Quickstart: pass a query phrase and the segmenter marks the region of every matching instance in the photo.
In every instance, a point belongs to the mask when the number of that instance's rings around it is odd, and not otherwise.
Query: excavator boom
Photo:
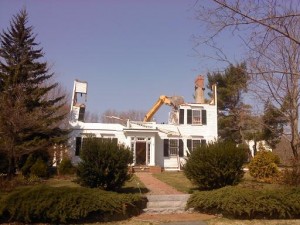
[[[164,104],[172,106],[175,108],[177,108],[180,103],[181,105],[184,101],[182,97],[175,96],[173,97],[168,97],[164,95],[161,95],[157,101],[153,106],[148,112],[145,116],[143,121],[145,122],[149,122],[157,111],[158,111],[160,107]]]

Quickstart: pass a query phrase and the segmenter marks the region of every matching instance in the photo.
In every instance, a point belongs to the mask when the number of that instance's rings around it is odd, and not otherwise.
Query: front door
[[[136,142],[136,165],[146,165],[146,142]]]

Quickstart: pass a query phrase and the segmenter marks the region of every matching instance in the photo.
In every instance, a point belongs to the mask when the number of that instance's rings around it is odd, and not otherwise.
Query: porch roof
[[[146,133],[157,133],[159,130],[155,128],[155,129],[144,128],[138,129],[140,128],[126,128],[122,130],[125,132],[123,133],[128,133],[132,132],[137,133],[135,132]]]

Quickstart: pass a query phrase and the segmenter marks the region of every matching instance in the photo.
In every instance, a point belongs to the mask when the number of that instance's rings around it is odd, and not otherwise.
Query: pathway
[[[163,225],[204,225],[208,224],[205,221],[216,217],[212,215],[203,214],[199,213],[193,213],[185,212],[187,213],[182,213],[176,214],[178,213],[164,214],[166,213],[160,214],[156,214],[158,213],[153,214],[145,213],[141,214],[133,219],[136,220],[154,222],[160,222],[158,223],[164,222]],[[162,195],[183,195],[184,193],[178,191],[172,187],[154,177],[151,173],[140,172],[135,174],[144,184],[149,190],[148,195]]]
[[[141,181],[149,190],[150,191],[146,194],[149,195],[170,195],[185,194],[183,193],[178,191],[172,187],[154,177],[151,173],[141,172],[134,173]]]

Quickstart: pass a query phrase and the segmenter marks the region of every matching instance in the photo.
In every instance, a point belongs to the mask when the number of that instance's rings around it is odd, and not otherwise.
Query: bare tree
[[[234,34],[238,34],[247,50],[248,54],[247,60],[249,72],[252,76],[252,90],[256,93],[258,98],[263,103],[270,101],[276,107],[281,110],[282,116],[286,118],[288,122],[284,137],[289,140],[294,157],[298,159],[300,141],[298,128],[299,108],[299,87],[300,33],[300,10],[298,1],[288,0],[242,1],[236,0],[229,1],[223,0],[211,0],[211,4],[207,7],[199,1],[197,5],[198,18],[206,25],[209,31],[202,41],[218,50],[217,58],[223,60],[227,60],[226,55],[216,44],[217,39],[223,31],[229,30]]]
[[[131,110],[122,112],[119,112],[115,110],[109,109],[104,112],[101,117],[101,121],[105,123],[119,123],[125,125],[127,120],[138,121],[143,121],[144,117],[146,114],[146,112],[142,111],[135,110]]]
[[[84,117],[84,121],[88,123],[95,123],[100,122],[100,116],[96,113],[88,111],[86,111]]]

